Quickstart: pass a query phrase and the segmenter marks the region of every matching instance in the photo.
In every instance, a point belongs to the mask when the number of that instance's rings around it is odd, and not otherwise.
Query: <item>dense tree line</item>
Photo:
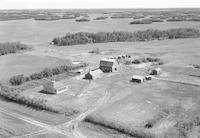
[[[53,14],[47,13],[49,14],[44,14],[38,15],[34,17],[34,20],[48,20],[49,21],[53,20],[57,20],[61,19],[61,17],[55,14]]]
[[[9,79],[10,84],[13,85],[19,85],[23,84],[23,83],[28,81],[41,79],[51,77],[55,75],[56,75],[67,72],[81,68],[87,66],[86,62],[81,64],[77,65],[64,65],[52,68],[46,68],[40,72],[38,73],[31,74],[30,76],[18,75],[14,76]]]
[[[9,42],[5,42],[7,43],[0,43],[0,56],[3,55],[5,55],[11,53],[15,53],[21,50],[25,50],[30,48],[26,45],[19,42],[11,42],[13,43]]]
[[[108,18],[107,16],[102,16],[94,18],[94,20],[104,20]]]
[[[84,32],[72,33],[68,33],[63,37],[58,37],[53,39],[53,44],[57,46],[74,45],[92,43],[96,43],[115,42],[134,41],[147,41],[154,40],[171,39],[190,38],[195,38],[200,37],[200,33],[199,30],[191,28],[179,28],[177,29],[161,30],[157,30],[149,29],[144,31],[130,32],[121,32],[123,31],[115,32],[102,32],[94,33]]]
[[[149,24],[154,23],[150,20],[145,19],[143,20],[139,20],[131,21],[130,24]]]
[[[79,19],[74,20],[77,22],[89,22],[90,20],[91,19],[83,18],[81,18]]]
[[[135,64],[147,63],[151,62],[158,65],[163,65],[164,63],[164,61],[159,58],[153,57],[141,57],[143,58],[133,59],[126,60],[125,59],[124,64],[128,65]]]

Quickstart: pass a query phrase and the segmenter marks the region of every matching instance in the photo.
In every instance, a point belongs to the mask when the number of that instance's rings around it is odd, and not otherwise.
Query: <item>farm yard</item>
[[[56,19],[41,19],[35,20],[31,18],[24,20],[18,20],[0,21],[0,42],[21,41],[22,44],[26,44],[30,49],[7,54],[0,56],[0,73],[1,91],[5,91],[0,95],[0,137],[6,137],[55,138],[73,137],[102,138],[114,138],[116,137],[125,138],[199,138],[200,111],[199,109],[200,97],[200,72],[199,68],[200,62],[200,50],[199,43],[200,39],[198,33],[200,26],[198,21],[191,21],[187,20],[175,22],[170,21],[156,22],[149,24],[129,24],[133,19],[132,14],[118,14],[114,11],[110,11],[104,15],[101,10],[94,14],[90,10],[79,14],[68,14],[64,13],[67,19],[60,19],[63,13],[56,13]],[[150,39],[147,41],[106,41],[102,40],[97,43],[95,37],[99,37],[98,32],[109,32],[114,34],[121,31],[128,32],[145,31],[148,29],[169,30],[180,28],[193,28],[197,33],[192,38],[181,35],[180,39]],[[94,35],[93,41],[89,40],[85,43],[58,46],[50,44],[54,38],[59,38],[69,33],[85,32],[89,36]],[[47,79],[61,83],[69,89],[59,94],[51,94],[44,91],[44,84]],[[118,63],[117,70],[107,73],[99,70],[100,60],[109,58],[108,62],[116,61]],[[132,76],[149,77],[150,79],[140,83],[136,83],[132,81]],[[161,73],[157,75],[150,75],[149,71],[155,68],[161,68]],[[84,17],[92,20],[84,22],[76,22],[75,20]],[[91,74],[89,80],[83,79],[86,75],[84,74]],[[148,14],[137,18],[148,18]],[[14,83],[10,81],[13,76]],[[2,89],[5,84],[7,89]],[[107,18],[97,19],[101,17],[109,17]],[[169,13],[174,12],[169,10]],[[171,17],[164,17],[168,19]]]

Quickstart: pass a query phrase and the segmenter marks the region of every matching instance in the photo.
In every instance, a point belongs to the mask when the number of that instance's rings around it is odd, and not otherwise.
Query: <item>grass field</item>
[[[23,54],[9,54],[11,55],[1,56],[0,59],[1,60],[0,67],[0,79],[6,79],[11,77],[15,75],[23,74],[25,75],[29,75],[33,73],[41,71],[46,67],[51,67],[70,63],[70,61],[58,59],[59,58],[54,58],[47,56],[35,56]]]

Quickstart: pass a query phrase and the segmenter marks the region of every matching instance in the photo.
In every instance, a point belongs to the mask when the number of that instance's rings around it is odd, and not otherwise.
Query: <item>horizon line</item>
[[[169,7],[165,7],[157,8],[159,7],[149,8],[138,7],[136,8],[4,8],[6,9],[2,8],[0,10],[111,10],[130,9],[130,10],[133,9],[141,9],[139,10],[143,9],[145,10],[148,9],[146,10],[151,9],[200,9],[200,7],[171,7],[167,8]]]

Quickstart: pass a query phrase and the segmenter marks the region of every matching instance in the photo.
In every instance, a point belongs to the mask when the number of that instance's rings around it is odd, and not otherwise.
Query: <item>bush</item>
[[[200,37],[200,31],[192,28],[177,28],[179,29],[161,30],[155,30],[149,29],[144,31],[130,32],[103,32],[93,33],[83,32],[73,33],[75,34],[68,33],[63,37],[54,38],[52,42],[53,44],[57,46],[74,45],[92,43],[98,43],[115,42],[134,41],[146,41],[155,40],[172,39],[191,38],[195,38]]]
[[[3,55],[5,55],[11,53],[15,53],[19,51],[29,49],[28,46],[19,42],[15,42],[9,43],[11,42],[8,42],[4,43],[0,43],[0,56]]]
[[[53,20],[57,20],[61,19],[60,16],[53,14],[47,13],[49,14],[44,14],[35,16],[34,19],[35,20],[45,20],[49,21]]]
[[[118,13],[120,14],[115,14],[110,17],[112,19],[122,19],[129,18],[133,18],[133,14],[127,13]]]
[[[94,18],[94,20],[104,20],[108,18],[109,17],[103,16],[99,17]]]
[[[89,53],[96,54],[100,54],[100,50],[101,49],[97,48],[95,49],[94,49],[90,51],[89,52]]]
[[[22,75],[19,75],[11,77],[9,81],[11,85],[20,85],[28,80]]]
[[[127,65],[131,65],[132,64],[131,60],[125,60],[124,64]]]
[[[89,22],[91,20],[86,18],[80,18],[82,19],[77,19],[74,21],[79,22]]]
[[[172,18],[165,20],[168,22],[174,22],[187,21],[187,19],[183,17],[172,17]]]
[[[141,64],[143,62],[139,59],[134,59],[132,62],[132,64]]]
[[[155,65],[163,65],[164,63],[161,59],[157,58],[151,57],[144,58],[143,56],[143,58],[133,59],[134,60],[129,59],[131,60],[127,60],[123,63],[127,65],[134,64],[138,64],[151,62]]]
[[[130,24],[151,24],[153,22],[150,20],[145,19],[143,20],[138,20],[130,22]]]

